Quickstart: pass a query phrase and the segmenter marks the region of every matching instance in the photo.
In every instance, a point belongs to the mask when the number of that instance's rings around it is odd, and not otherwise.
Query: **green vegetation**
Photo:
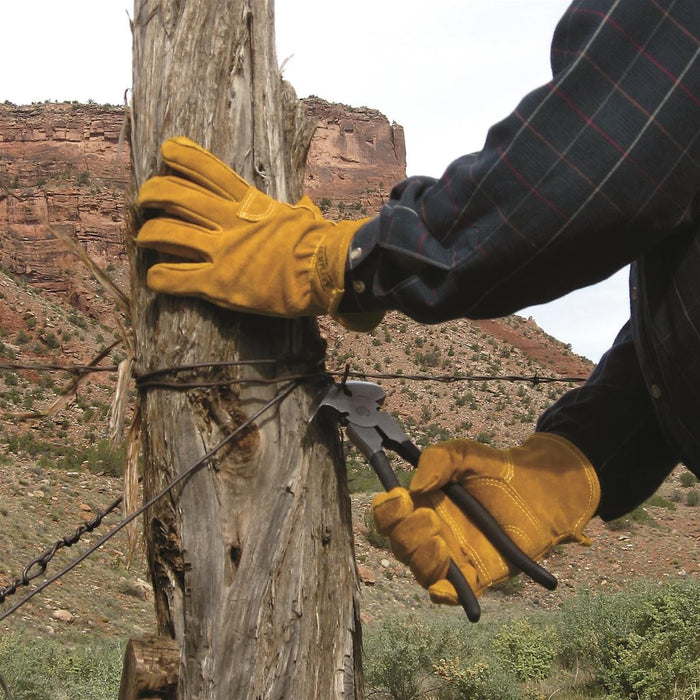
[[[646,504],[642,504],[629,513],[606,523],[606,527],[612,531],[627,530],[633,530],[636,525],[647,525],[653,527],[657,527],[657,522],[646,509]]]
[[[365,510],[363,517],[363,521],[366,528],[366,537],[370,544],[376,548],[390,550],[390,542],[388,536],[382,535],[377,529],[372,510],[373,509],[369,508]]]
[[[700,583],[689,581],[658,587],[640,584],[626,592],[607,594],[584,593],[558,610],[509,620],[488,620],[472,626],[460,617],[430,614],[388,618],[379,626],[365,631],[365,667],[368,695],[374,698],[454,700],[461,698],[480,700],[524,700],[554,697],[570,700],[586,698],[668,700],[696,697],[700,674]]]
[[[384,490],[375,472],[366,459],[362,456],[356,448],[352,447],[348,452],[346,459],[346,464],[348,485],[350,493],[378,493]],[[401,485],[407,488],[414,471],[407,471],[401,467],[407,464],[399,461],[394,467],[394,471]]]
[[[0,638],[0,671],[16,700],[57,700],[61,698],[69,698],[97,700],[112,700],[119,695],[123,646],[120,642],[92,638],[76,646],[66,645],[64,640],[44,640],[31,636],[14,633],[4,634]]]
[[[689,471],[685,471],[680,474],[680,483],[682,487],[687,488],[694,486],[697,482],[697,478],[694,474]]]
[[[38,439],[32,431],[12,436],[7,439],[7,451],[17,453],[24,453],[36,458],[38,467],[45,468],[55,468],[78,471],[84,468],[95,473],[102,473],[112,476],[120,476],[123,472],[125,460],[125,449],[123,445],[113,450],[108,439],[101,439],[85,448],[68,445],[57,445],[53,443]]]

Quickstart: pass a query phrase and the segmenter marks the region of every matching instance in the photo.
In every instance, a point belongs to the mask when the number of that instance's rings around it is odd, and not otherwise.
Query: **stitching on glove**
[[[587,459],[583,459],[577,450],[567,441],[546,433],[541,433],[540,436],[562,447],[569,452],[578,464],[582,467],[585,478],[588,485],[588,502],[586,508],[574,525],[571,534],[577,537],[582,535],[582,530],[590,519],[592,514],[588,515],[593,506],[595,487],[595,483],[592,477],[595,472],[591,466]]]
[[[463,536],[458,523],[454,520],[446,506],[446,499],[442,496],[438,494],[427,494],[430,500],[436,513],[438,513],[445,524],[451,530],[453,535],[457,540],[464,551],[468,553],[471,562],[484,579],[491,579],[485,563]]]
[[[276,203],[275,200],[251,186],[241,204],[239,212],[239,217],[252,222],[261,221],[270,215]],[[248,207],[251,207],[258,196],[267,199],[267,207],[261,214],[253,214],[248,211]]]
[[[529,554],[534,548],[535,544],[526,532],[522,529],[517,526],[513,525],[503,526],[504,531],[509,534],[514,541],[516,539],[511,535],[516,535],[520,537],[522,542],[527,543],[527,547],[520,547]]]
[[[583,468],[584,473],[588,487],[588,502],[585,510],[576,522],[573,529],[573,534],[581,533],[590,518],[589,513],[593,504],[593,496],[595,491],[593,479],[591,478],[590,467],[587,463],[583,462],[578,455],[574,455]]]
[[[546,532],[539,520],[529,508],[527,504],[511,486],[503,483],[500,479],[492,477],[475,477],[470,480],[477,482],[481,482],[489,484],[503,491],[505,495],[510,497],[513,502],[520,510],[536,531],[538,531],[545,540],[546,538]]]
[[[504,475],[504,480],[508,483],[511,481],[515,473],[514,465],[511,451],[508,451],[507,455],[506,466],[506,471]]]

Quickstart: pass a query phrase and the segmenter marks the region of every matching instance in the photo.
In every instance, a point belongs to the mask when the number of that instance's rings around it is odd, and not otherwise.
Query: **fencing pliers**
[[[396,420],[381,408],[386,395],[381,386],[370,382],[344,380],[325,389],[317,396],[312,407],[311,419],[321,410],[332,410],[351,441],[369,461],[387,492],[400,485],[383,448],[394,451],[413,466],[417,466],[421,451],[403,431]],[[553,590],[557,584],[556,578],[533,560],[514,543],[488,511],[459,483],[450,483],[442,487],[443,491],[479,528],[499,553],[512,565],[549,590]],[[470,621],[477,622],[480,616],[480,607],[475,595],[457,565],[451,560],[446,579],[455,587],[460,601]]]

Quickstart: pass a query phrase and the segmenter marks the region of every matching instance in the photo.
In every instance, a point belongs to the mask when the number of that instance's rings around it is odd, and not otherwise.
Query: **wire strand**
[[[293,390],[299,386],[300,382],[293,381],[244,422],[220,441],[196,462],[166,485],[163,489],[145,503],[138,509],[125,518],[86,550],[53,576],[44,581],[10,608],[0,614],[0,623],[15,612],[40,592],[69,572],[101,547],[128,524],[143,513],[167,494],[176,486],[199,470],[209,459],[262,415],[274,406],[283,401]]]

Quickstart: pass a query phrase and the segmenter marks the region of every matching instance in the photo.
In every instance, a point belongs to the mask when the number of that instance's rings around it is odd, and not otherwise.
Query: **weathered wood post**
[[[349,502],[337,435],[306,422],[313,385],[299,388],[275,410],[260,418],[243,439],[230,445],[145,515],[145,531],[160,636],[174,639],[180,654],[176,698],[359,698],[362,694],[359,621]],[[310,132],[293,91],[281,80],[274,48],[274,0],[135,0],[131,147],[136,187],[160,169],[159,146],[165,138],[182,134],[196,140],[272,196],[289,201],[300,197],[302,172]],[[154,255],[131,249],[132,307],[137,372],[202,363],[279,358],[279,365],[254,364],[170,374],[173,379],[256,379],[310,371],[322,348],[315,323],[238,315],[199,301],[155,295],[145,287],[145,272]],[[147,498],[194,463],[224,436],[276,394],[280,384],[234,384],[183,391],[161,388],[142,389],[141,402],[145,494]],[[132,683],[122,679],[122,697],[140,697]]]

